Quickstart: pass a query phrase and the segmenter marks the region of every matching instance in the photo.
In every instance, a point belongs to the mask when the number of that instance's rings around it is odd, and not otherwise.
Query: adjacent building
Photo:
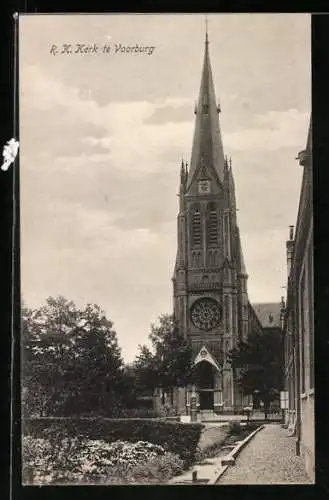
[[[303,457],[308,475],[314,480],[315,470],[314,431],[314,331],[313,288],[313,206],[312,193],[313,189],[312,174],[312,121],[310,121],[307,143],[305,150],[301,151],[298,156],[299,163],[303,169],[303,174],[296,228],[290,225],[289,238],[286,244],[288,273],[287,300],[284,321],[285,377],[285,388],[288,394],[288,408],[286,412],[286,423],[291,433],[296,436],[296,452]]]

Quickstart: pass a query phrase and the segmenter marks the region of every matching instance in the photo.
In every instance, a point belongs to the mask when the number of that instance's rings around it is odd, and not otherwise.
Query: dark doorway
[[[214,395],[213,391],[209,390],[211,391],[200,391],[199,395],[200,409],[201,410],[212,410],[214,406]]]
[[[196,370],[196,383],[199,389],[214,389],[214,369],[212,365],[206,361],[202,361],[197,365]]]
[[[212,365],[206,361],[201,361],[196,367],[196,381],[197,389],[199,392],[199,398],[200,410],[212,410],[214,407],[214,391],[213,393],[214,385],[214,369]]]

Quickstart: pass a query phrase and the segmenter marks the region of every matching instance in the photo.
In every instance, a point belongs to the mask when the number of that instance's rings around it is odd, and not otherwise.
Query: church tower
[[[179,210],[177,221],[177,255],[173,279],[174,297],[174,316],[180,329],[192,345],[194,360],[198,374],[196,388],[197,402],[199,410],[222,411],[230,412],[246,403],[235,382],[235,376],[227,358],[227,353],[236,343],[239,338],[246,338],[248,331],[249,312],[250,306],[247,293],[247,275],[244,263],[236,214],[235,190],[231,160],[224,155],[219,118],[221,110],[216,98],[210,61],[208,33],[206,35],[205,48],[199,97],[195,109],[195,127],[190,165],[182,162],[180,169]],[[192,387],[185,388],[187,411],[189,404],[189,397]]]

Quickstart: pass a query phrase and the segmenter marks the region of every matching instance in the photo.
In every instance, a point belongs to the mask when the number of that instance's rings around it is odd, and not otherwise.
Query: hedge
[[[178,455],[184,461],[187,466],[191,464],[194,458],[197,448],[203,426],[197,423],[193,424],[185,424],[160,420],[132,419],[80,418],[58,417],[46,417],[42,418],[36,418],[24,419],[23,426],[23,435],[30,435],[34,437],[44,438],[52,440],[57,440],[63,437],[78,437],[111,442],[118,440],[124,440],[134,442],[141,440],[146,441],[163,446],[166,450]]]
[[[159,416],[158,412],[153,409],[145,408],[134,408],[130,409],[120,409],[116,411],[112,418],[146,418],[150,419],[154,418],[158,418]]]

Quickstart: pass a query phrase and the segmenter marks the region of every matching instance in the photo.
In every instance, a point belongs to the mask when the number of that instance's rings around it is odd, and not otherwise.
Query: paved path
[[[294,484],[312,484],[304,469],[302,459],[295,455],[295,437],[288,437],[287,429],[282,429],[280,425],[276,424],[268,424],[264,429],[257,433],[241,452],[236,459],[235,465],[229,467],[225,473],[221,476],[216,484]]]

